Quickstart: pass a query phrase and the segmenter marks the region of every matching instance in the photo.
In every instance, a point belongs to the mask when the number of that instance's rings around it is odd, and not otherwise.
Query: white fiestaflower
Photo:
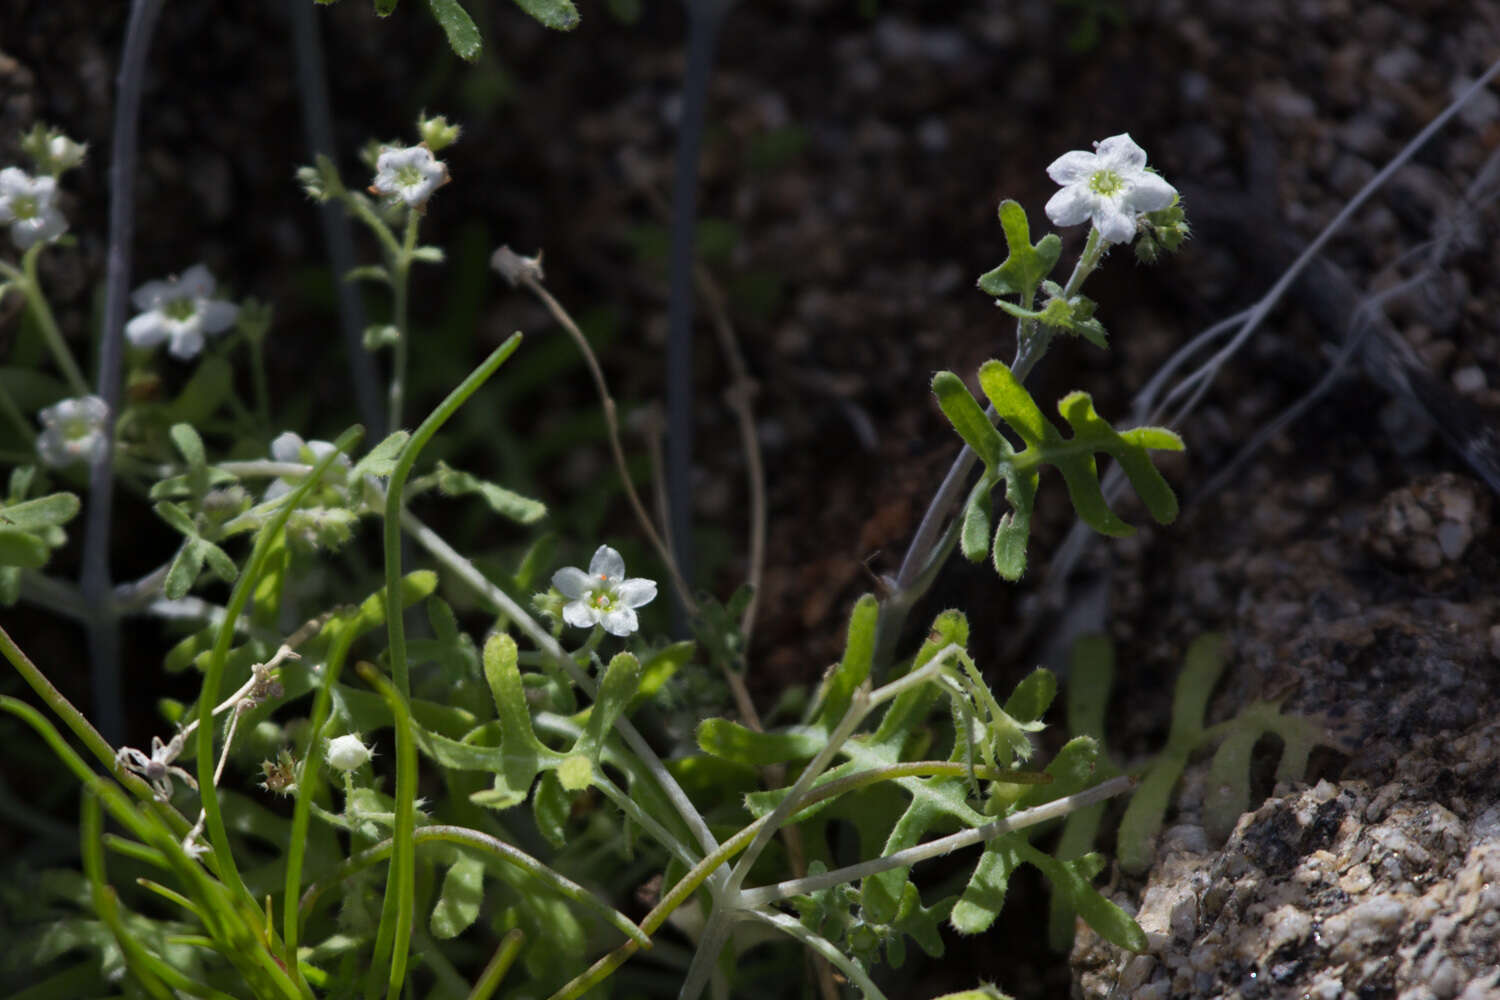
[[[652,601],[657,595],[656,581],[642,578],[625,578],[625,564],[619,552],[607,545],[601,545],[593,555],[587,572],[576,567],[566,567],[557,571],[552,578],[553,586],[570,601],[563,608],[563,618],[569,625],[586,629],[600,624],[611,635],[626,637],[638,629],[639,623],[635,609]]]
[[[1146,168],[1147,154],[1126,132],[1095,143],[1095,152],[1072,150],[1057,158],[1048,168],[1049,178],[1063,186],[1045,205],[1046,216],[1057,226],[1068,226],[1090,221],[1104,240],[1113,243],[1127,243],[1135,236],[1139,214],[1168,208],[1177,193],[1174,187],[1157,174]]]

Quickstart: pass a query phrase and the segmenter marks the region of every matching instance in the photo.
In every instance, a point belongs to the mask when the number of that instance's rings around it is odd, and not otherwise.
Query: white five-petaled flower
[[[11,238],[17,248],[24,251],[39,242],[47,242],[55,239],[67,229],[67,222],[56,206],[56,180],[49,176],[34,177],[18,167],[7,167],[0,171],[0,225],[9,225]]]
[[[89,396],[63,400],[40,411],[38,416],[44,430],[36,439],[37,451],[44,464],[53,467],[63,467],[78,461],[95,462],[108,448],[106,429],[110,411],[104,400],[97,396]]]
[[[191,359],[202,350],[205,335],[222,333],[234,325],[240,308],[227,301],[212,298],[215,288],[215,280],[204,264],[196,264],[181,275],[145,283],[132,294],[132,301],[141,312],[126,324],[125,335],[137,347],[148,348],[169,340],[168,352],[179,359]]]
[[[328,741],[327,758],[329,764],[339,770],[347,772],[354,771],[369,761],[375,753],[364,745],[357,734],[347,734]]]
[[[319,440],[305,441],[293,431],[286,431],[273,440],[271,447],[271,456],[276,462],[312,465],[334,451],[335,447],[332,443]],[[266,490],[264,500],[273,500],[291,492],[301,477],[288,478],[282,477],[273,481]],[[353,467],[348,455],[340,455],[329,470],[324,482],[337,485],[343,482],[346,471]]]
[[[1126,243],[1135,237],[1138,214],[1168,208],[1177,191],[1160,176],[1146,169],[1147,154],[1128,134],[1120,134],[1095,143],[1095,152],[1071,151],[1056,159],[1046,170],[1051,179],[1064,187],[1045,204],[1046,215],[1055,225],[1068,226],[1090,220],[1103,239],[1111,243]]]
[[[369,191],[374,194],[400,200],[410,207],[420,211],[434,191],[449,180],[447,168],[424,144],[405,148],[384,147],[377,158],[377,172]]]
[[[625,564],[619,552],[607,545],[601,545],[593,555],[587,572],[575,567],[566,567],[553,574],[552,585],[570,601],[563,608],[563,618],[570,625],[585,629],[599,624],[611,635],[626,637],[638,629],[639,623],[635,609],[652,601],[657,596],[657,584],[652,580],[640,578],[625,578]]]

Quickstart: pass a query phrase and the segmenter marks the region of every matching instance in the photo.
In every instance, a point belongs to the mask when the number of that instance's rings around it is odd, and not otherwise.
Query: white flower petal
[[[635,611],[627,607],[616,607],[602,616],[602,625],[609,634],[621,637],[627,636],[635,632],[639,626],[638,618]]]
[[[573,627],[584,628],[591,628],[600,621],[600,615],[597,609],[592,607],[584,601],[580,600],[567,603],[563,609],[563,617],[565,622]]]
[[[1088,192],[1085,184],[1077,184],[1062,188],[1051,197],[1044,208],[1048,218],[1054,225],[1063,226],[1076,225],[1089,219],[1094,212],[1096,201]]]
[[[618,580],[624,577],[625,565],[622,557],[618,551],[607,545],[601,545],[596,551],[590,562],[589,573],[597,579]]]
[[[577,567],[565,567],[555,572],[552,577],[552,585],[562,594],[572,600],[579,600],[591,591],[594,579]]]
[[[1103,239],[1111,243],[1127,243],[1134,237],[1136,230],[1134,215],[1121,211],[1112,203],[1105,203],[1100,205],[1092,217],[1094,225]]]
[[[128,340],[137,347],[148,348],[155,346],[168,338],[170,332],[164,322],[164,318],[159,312],[152,311],[143,313],[126,322],[125,333]]]
[[[1143,170],[1134,179],[1134,186],[1123,200],[1122,207],[1131,212],[1144,212],[1157,211],[1168,207],[1177,193],[1175,188],[1159,175]]]
[[[172,356],[184,360],[188,360],[196,356],[202,350],[204,343],[203,337],[195,323],[192,327],[179,330],[172,336],[168,351]]]
[[[1100,141],[1096,148],[1096,154],[1099,161],[1098,167],[1112,170],[1122,174],[1134,174],[1140,172],[1147,162],[1147,154],[1126,132]]]
[[[615,599],[630,608],[640,607],[652,601],[657,595],[657,585],[655,581],[642,578],[633,578],[622,581],[615,589]]]
[[[222,300],[207,300],[199,303],[201,327],[206,334],[216,334],[229,329],[235,324],[239,310],[238,306]]]
[[[154,280],[145,283],[137,288],[132,294],[132,301],[136,308],[143,310],[151,310],[157,308],[171,291],[171,286],[166,282],[159,280]]]
[[[1055,182],[1062,185],[1072,184],[1085,179],[1098,169],[1097,156],[1093,153],[1082,151],[1070,151],[1057,158],[1047,169],[1048,176]]]
[[[272,457],[279,462],[301,462],[301,451],[304,444],[303,439],[293,431],[286,431],[273,440],[270,447]]]
[[[198,263],[187,269],[176,281],[176,288],[180,297],[189,297],[197,299],[210,297],[213,293],[216,285],[214,277],[204,264]]]

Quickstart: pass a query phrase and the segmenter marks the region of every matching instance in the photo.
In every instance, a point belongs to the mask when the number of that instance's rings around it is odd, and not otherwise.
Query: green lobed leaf
[[[222,581],[226,583],[233,583],[237,577],[239,571],[237,566],[224,550],[212,543],[199,539],[196,543],[202,546],[205,561],[212,572]]]
[[[200,538],[190,537],[185,539],[172,561],[163,582],[163,593],[168,599],[179,600],[187,595],[200,575],[205,557],[205,544]]]
[[[566,791],[557,776],[550,771],[541,776],[532,796],[532,814],[538,830],[554,848],[562,848],[566,843],[566,823],[571,807],[572,796]]]
[[[1019,722],[1030,723],[1039,720],[1050,706],[1056,695],[1058,687],[1055,675],[1044,667],[1038,667],[1018,684],[1004,706],[1005,712]]]
[[[50,555],[48,545],[35,535],[22,531],[0,529],[0,566],[11,566],[26,569],[38,569],[45,565]]]
[[[198,537],[198,530],[190,515],[178,505],[164,501],[156,504],[153,508],[157,515],[176,531],[191,539]]]
[[[1168,747],[1149,766],[1136,788],[1122,818],[1117,834],[1117,852],[1120,867],[1128,873],[1139,874],[1148,870],[1154,857],[1155,839],[1161,828],[1170,800],[1171,793],[1187,762],[1189,752]]]
[[[201,438],[191,424],[177,423],[170,428],[169,433],[174,445],[190,468],[194,470],[201,469],[206,463],[206,456]]]
[[[593,762],[598,762],[604,741],[617,720],[635,696],[641,680],[641,667],[637,658],[629,652],[621,652],[612,657],[601,680],[584,730],[575,745],[573,752],[584,755]]]
[[[1223,654],[1224,638],[1222,634],[1209,632],[1199,636],[1189,647],[1174,692],[1171,727],[1167,747],[1187,752],[1194,748],[1201,738],[1204,718],[1209,700],[1225,665]]]
[[[496,788],[502,795],[511,791],[527,789],[544,763],[560,756],[541,743],[534,731],[518,666],[518,651],[514,638],[500,632],[489,637],[483,651],[484,672],[496,705],[499,729],[503,734],[504,757],[502,766],[496,772]]]
[[[1000,204],[998,212],[1009,253],[1005,263],[977,279],[979,288],[987,294],[997,297],[1016,295],[1029,302],[1039,284],[1054,267],[1061,253],[1061,239],[1055,234],[1048,234],[1034,246],[1030,241],[1029,223],[1024,208],[1014,200],[1005,200]]]
[[[478,916],[483,896],[484,864],[477,858],[464,854],[450,866],[443,880],[441,892],[430,916],[429,928],[434,937],[444,940],[456,937],[474,923]]]
[[[931,706],[938,696],[938,690],[932,685],[922,685],[899,695],[886,710],[871,742],[878,745],[894,746],[904,742],[913,729],[922,724]],[[950,646],[966,647],[969,636],[969,626],[966,618],[962,612],[950,609],[939,614],[935,619],[929,634],[913,660],[912,670],[917,670],[929,663],[939,652]]]
[[[354,465],[349,477],[352,481],[363,475],[386,477],[391,475],[402,451],[411,434],[403,429],[389,435],[373,448]]]
[[[960,547],[965,558],[974,563],[981,561],[990,549],[990,518],[990,493],[995,484],[994,474],[988,470],[971,491],[964,508],[960,537]]]
[[[1012,468],[1005,473],[1006,499],[1011,509],[999,518],[996,525],[992,549],[993,563],[1000,578],[1013,582],[1018,581],[1024,574],[1027,562],[1026,551],[1029,540],[1029,533],[1037,486],[1036,472],[1019,473]]]
[[[825,692],[819,720],[829,730],[836,726],[849,708],[854,691],[869,678],[873,660],[876,627],[878,618],[878,602],[873,595],[865,594],[857,601],[850,618],[844,655],[840,663],[825,683]]]
[[[479,32],[471,17],[456,0],[428,0],[431,11],[442,28],[453,51],[466,61],[473,61],[478,57],[481,45]]]
[[[641,666],[641,679],[633,704],[655,696],[679,669],[691,660],[696,650],[696,643],[690,640],[683,640],[664,647],[648,655]]]
[[[937,397],[940,408],[969,447],[983,460],[987,467],[992,468],[1010,455],[1011,450],[960,378],[952,372],[940,371],[932,379],[932,390]]]
[[[65,524],[78,514],[81,506],[78,496],[71,493],[56,493],[0,508],[0,524],[9,529],[27,532]]]
[[[1096,854],[1069,861],[1060,861],[1022,841],[1016,844],[1025,861],[1040,869],[1053,885],[1054,891],[1062,895],[1101,937],[1129,951],[1141,953],[1149,947],[1146,935],[1136,922],[1118,906],[1101,896],[1090,883],[1102,868],[1103,860]]]
[[[570,31],[579,25],[579,16],[575,7],[571,0],[514,0],[520,8],[546,27],[557,30]]]
[[[1203,807],[1204,828],[1210,839],[1223,840],[1231,834],[1239,818],[1249,807],[1251,754],[1264,729],[1250,720],[1244,720],[1232,728],[1213,755],[1207,775]]]
[[[1025,552],[1036,488],[1036,470],[1043,464],[1053,464],[1064,477],[1070,500],[1081,519],[1096,531],[1116,536],[1130,535],[1134,529],[1110,510],[1102,494],[1094,453],[1103,452],[1117,458],[1154,518],[1165,524],[1177,516],[1176,496],[1152,463],[1149,450],[1181,450],[1182,442],[1176,434],[1161,428],[1138,428],[1120,434],[1098,415],[1087,393],[1073,392],[1059,402],[1059,411],[1075,433],[1068,439],[1048,420],[1005,364],[993,359],[979,369],[980,385],[1000,417],[1027,445],[1021,453],[1011,453],[1007,444],[1005,460],[992,465],[990,470],[1005,481],[1010,512],[997,525],[993,548],[996,569],[1004,579],[1017,580],[1025,569]]]
[[[987,844],[960,898],[951,911],[949,921],[956,932],[966,935],[983,933],[991,927],[1004,903],[1009,876],[1022,863],[1014,845],[1015,837],[1002,835]]]
[[[757,766],[807,759],[815,755],[826,743],[826,732],[820,728],[802,727],[770,732],[759,732],[722,717],[702,720],[696,733],[698,745],[705,753],[721,759]]]
[[[478,493],[495,513],[521,524],[531,524],[546,516],[547,510],[545,504],[483,480],[439,462],[437,473],[439,489],[447,496],[459,496]]]

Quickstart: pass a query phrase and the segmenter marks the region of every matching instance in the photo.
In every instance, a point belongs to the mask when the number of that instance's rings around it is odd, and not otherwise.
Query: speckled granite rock
[[[1395,780],[1376,787],[1360,780],[1285,791],[1244,816],[1222,850],[1205,850],[1201,835],[1181,826],[1169,831],[1136,915],[1151,940],[1149,955],[1127,956],[1082,929],[1073,956],[1079,995],[1164,1000],[1168,997],[1308,997],[1326,999],[1390,996],[1417,1000],[1500,996],[1500,804],[1496,804],[1496,752],[1500,745],[1500,721],[1489,720],[1454,738],[1425,740],[1399,761]],[[1455,791],[1434,802],[1435,781],[1444,774],[1456,777]]]

